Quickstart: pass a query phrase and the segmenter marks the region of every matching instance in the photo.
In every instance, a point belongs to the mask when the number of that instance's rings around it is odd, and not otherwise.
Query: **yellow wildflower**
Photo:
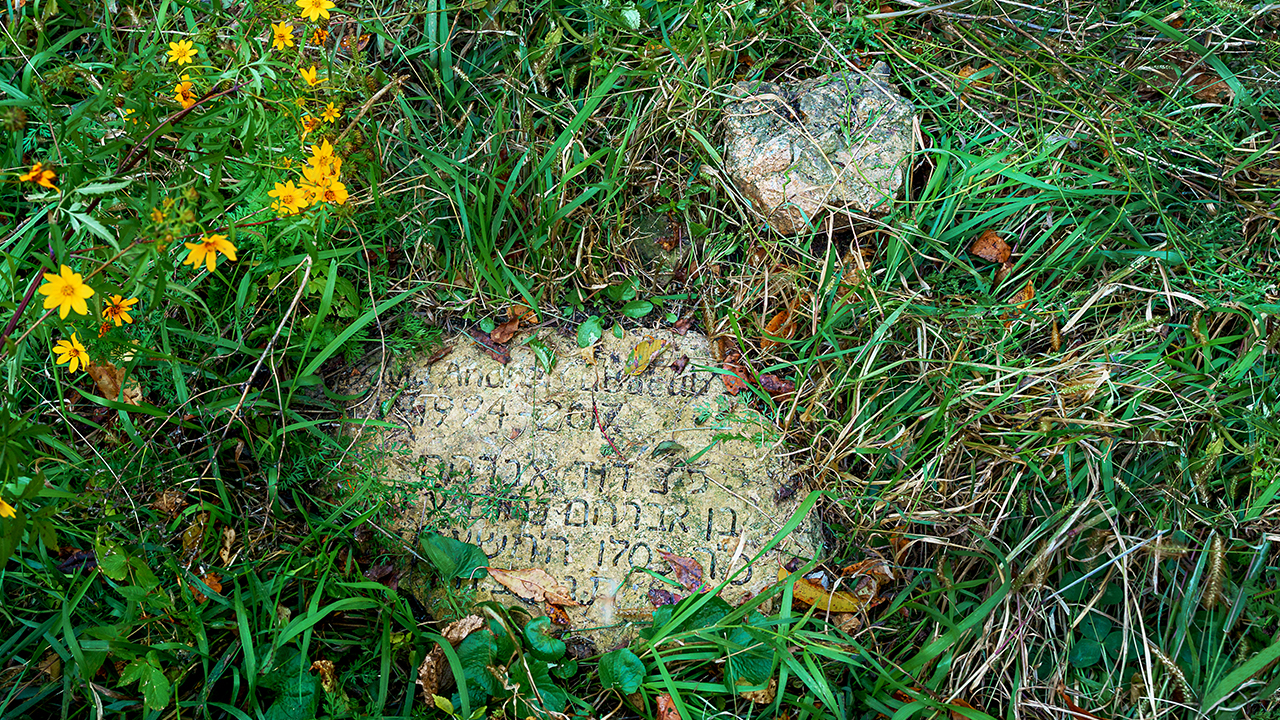
[[[312,37],[313,44],[318,45],[323,45],[327,40],[329,32],[323,28],[317,28]]]
[[[184,40],[176,43],[172,42],[169,43],[168,58],[168,62],[175,63],[180,66],[184,64],[190,64],[197,55],[193,42],[188,40]]]
[[[38,162],[34,164],[29,172],[20,176],[18,180],[33,182],[41,186],[49,188],[58,191],[59,189],[51,182],[56,177],[54,172],[46,167],[41,163]]]
[[[277,203],[273,203],[273,208],[282,214],[294,214],[298,212],[308,204],[306,195],[300,188],[296,187],[292,180],[287,183],[276,183],[274,189],[268,192],[269,196],[277,199]]]
[[[307,115],[303,117],[301,121],[303,126],[303,129],[301,137],[304,140],[312,132],[313,132],[320,122],[319,118]]]
[[[181,80],[175,87],[175,100],[181,104],[183,109],[187,109],[194,105],[196,101],[192,83],[188,75],[184,74],[181,78]]]
[[[300,68],[299,72],[302,78],[307,82],[309,86],[314,86],[323,82],[325,80],[317,78],[318,71],[313,64],[309,69],[304,69]]]
[[[214,272],[216,264],[216,254],[221,253],[231,261],[236,261],[236,248],[222,233],[204,237],[198,243],[184,243],[185,247],[191,250],[182,264],[189,264],[198,269],[201,262],[205,263],[209,272]]]
[[[330,163],[334,157],[334,150],[330,142],[326,139],[319,145],[311,145],[310,148],[312,155],[308,160],[309,164],[316,167]]]
[[[348,198],[348,192],[343,183],[334,180],[326,186],[321,188],[320,198],[326,202],[339,205],[345,204]]]
[[[324,188],[337,180],[337,178],[332,172],[330,164],[321,166],[310,166],[303,168],[303,173],[305,181],[318,187]]]
[[[296,0],[296,4],[301,10],[302,16],[311,21],[315,21],[320,18],[328,19],[330,16],[329,10],[335,7],[335,3],[330,0]]]
[[[69,372],[75,373],[83,363],[86,368],[90,362],[85,348],[73,332],[70,341],[61,340],[54,346],[53,351],[56,357],[56,364],[69,363]]]
[[[60,318],[65,319],[72,308],[80,315],[88,315],[86,299],[94,295],[94,290],[84,283],[80,274],[72,272],[68,266],[62,265],[59,274],[44,273],[45,284],[38,289],[39,293],[47,296],[43,305],[44,309],[59,307]]]
[[[294,45],[293,34],[294,26],[284,22],[277,24],[273,22],[272,27],[273,35],[272,48],[283,50]]]
[[[339,109],[335,107],[334,103],[330,102],[327,106],[321,117],[323,121],[328,122],[336,121],[342,115]]]
[[[114,321],[115,327],[120,327],[124,323],[133,324],[133,318],[128,313],[132,311],[132,306],[138,302],[138,298],[125,299],[120,295],[114,295],[109,299],[109,303],[103,310],[103,315],[104,319]]]
[[[299,189],[303,194],[307,204],[311,204],[317,201],[323,191],[323,189],[307,181],[304,181],[299,184]]]
[[[150,213],[150,220],[154,223],[158,224],[164,222],[167,215],[158,208],[153,207]]]
[[[2,499],[0,499],[0,517],[4,517],[12,519],[16,518],[16,511],[14,507],[10,505]]]

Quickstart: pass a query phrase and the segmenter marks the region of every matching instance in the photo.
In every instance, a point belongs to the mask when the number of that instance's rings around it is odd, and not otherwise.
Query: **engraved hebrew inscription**
[[[776,504],[773,490],[793,477],[796,468],[779,456],[779,434],[769,420],[729,393],[713,371],[708,341],[694,332],[682,337],[662,330],[601,339],[591,363],[569,339],[544,330],[538,338],[557,355],[557,363],[548,371],[528,347],[512,343],[510,364],[497,364],[465,334],[452,339],[453,351],[443,360],[410,368],[402,377],[382,380],[381,387],[352,408],[353,417],[380,417],[399,429],[376,431],[379,444],[394,446],[409,460],[388,465],[387,480],[421,487],[421,505],[406,510],[401,528],[411,532],[434,530],[480,546],[495,568],[543,567],[562,581],[582,607],[569,609],[575,629],[605,626],[644,616],[653,609],[645,595],[654,579],[635,570],[669,571],[660,550],[700,561],[708,584],[717,584],[737,572],[723,596],[735,603],[759,592],[776,578],[777,565],[793,556],[813,554],[807,524],[754,563],[750,562],[791,518],[799,499]],[[670,341],[668,348],[638,377],[625,372],[626,356],[645,334]],[[520,601],[491,581],[485,587],[501,602]],[[673,359],[687,354],[689,364],[679,374],[670,367]]]

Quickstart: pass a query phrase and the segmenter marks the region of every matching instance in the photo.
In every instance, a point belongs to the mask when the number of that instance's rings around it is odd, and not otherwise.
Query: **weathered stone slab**
[[[452,339],[452,352],[432,365],[418,364],[352,410],[355,417],[384,416],[403,429],[380,432],[380,440],[404,451],[387,469],[387,481],[414,486],[423,504],[405,513],[403,530],[433,529],[478,545],[499,569],[544,568],[561,581],[581,607],[568,608],[574,631],[648,619],[654,607],[647,595],[652,586],[671,589],[640,570],[666,574],[670,570],[659,551],[697,559],[712,586],[749,562],[791,519],[799,499],[774,500],[778,487],[793,482],[795,467],[779,455],[780,436],[770,422],[727,391],[719,376],[704,368],[713,364],[707,338],[692,333],[682,337],[664,330],[616,338],[608,331],[589,357],[570,339],[542,329],[532,345],[543,344],[542,361],[524,336],[511,345],[510,363],[502,366],[465,334]],[[721,594],[733,604],[744,600],[776,581],[778,564],[796,555],[812,555],[808,523],[748,569]],[[647,336],[670,343],[640,375],[630,375],[626,362],[634,346]],[[491,579],[483,586],[503,603],[522,602]],[[684,372],[675,372],[671,363],[687,355]],[[558,359],[551,370],[544,365],[552,353]],[[603,635],[617,638],[617,627]]]

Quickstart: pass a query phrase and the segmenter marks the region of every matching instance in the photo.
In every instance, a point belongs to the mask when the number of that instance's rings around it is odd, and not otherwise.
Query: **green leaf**
[[[479,324],[480,329],[485,333],[491,333],[495,327],[495,321],[491,318],[487,317],[482,319]]]
[[[432,695],[433,702],[438,709],[449,715],[455,715],[455,710],[453,705],[448,699],[438,695]]]
[[[1094,639],[1083,639],[1076,642],[1069,653],[1068,660],[1073,667],[1082,668],[1090,667],[1101,660],[1103,653],[1102,645]]]
[[[132,181],[130,178],[125,180],[114,182],[96,182],[86,184],[75,189],[74,192],[81,195],[98,195],[118,191],[128,186]]]
[[[618,339],[622,339],[624,335],[624,331],[621,325],[616,322],[613,327],[613,333],[614,337]]]
[[[651,457],[657,457],[660,455],[673,454],[677,454],[686,452],[686,448],[678,442],[669,440],[658,444],[651,454]]]
[[[1099,614],[1093,613],[1082,620],[1076,628],[1082,637],[1099,641],[1100,642],[1109,635],[1112,629],[1114,624],[1111,620]]]
[[[560,663],[551,668],[551,674],[556,677],[562,679],[569,679],[576,676],[579,669],[579,665],[577,660],[571,660],[566,663]]]
[[[544,342],[536,337],[532,337],[524,342],[524,345],[534,350],[535,358],[538,364],[549,375],[557,363],[558,357],[552,349],[547,346]]]
[[[487,630],[468,634],[457,649],[471,701],[476,704],[482,704],[491,696],[509,695],[509,691],[504,691],[504,684],[495,677],[492,670],[495,664],[497,649],[494,635]]]
[[[646,301],[640,301],[638,300],[629,302],[623,306],[621,313],[627,317],[636,318],[644,317],[653,311],[654,307],[653,303]]]
[[[597,316],[591,316],[578,327],[577,340],[579,347],[584,348],[589,347],[599,340],[602,335],[602,327],[600,318]]]
[[[125,667],[120,676],[120,684],[127,685],[138,682],[144,696],[144,702],[147,708],[157,710],[163,710],[169,703],[171,692],[171,684],[159,666],[159,661],[155,652],[150,652],[144,657],[135,659]]]
[[[533,660],[526,663],[516,663],[511,666],[511,677],[519,689],[516,707],[516,717],[523,718],[532,717],[546,717],[550,714],[562,714],[568,703],[567,693],[555,683],[550,674],[548,664],[540,660]]]
[[[456,578],[469,579],[481,579],[487,576],[488,558],[480,548],[472,544],[432,533],[422,537],[420,544],[443,579],[452,580]]]
[[[1107,656],[1112,659],[1118,659],[1124,650],[1125,640],[1125,633],[1118,629],[1113,631],[1103,640],[1102,644]]]
[[[626,695],[634,693],[638,691],[645,677],[645,669],[643,663],[631,650],[625,648],[612,651],[602,656],[599,662],[599,674],[602,685],[607,689],[616,689]]]
[[[566,646],[563,641],[550,635],[551,629],[551,619],[546,616],[540,616],[527,623],[524,629],[523,634],[526,646],[537,659],[548,661],[555,661],[563,657],[566,651]]]
[[[101,548],[97,554],[98,567],[112,580],[119,581],[124,580],[127,574],[128,557],[114,545],[108,544],[104,553]]]
[[[736,627],[728,632],[728,640],[732,644],[728,660],[725,681],[727,686],[732,690],[744,685],[749,686],[763,686],[767,684],[774,668],[774,653],[753,636],[748,628]]]
[[[1280,658],[1280,640],[1264,649],[1220,680],[1204,698],[1201,707],[1201,712],[1207,712],[1215,708],[1231,694],[1242,687],[1248,680],[1261,671],[1268,665]]]

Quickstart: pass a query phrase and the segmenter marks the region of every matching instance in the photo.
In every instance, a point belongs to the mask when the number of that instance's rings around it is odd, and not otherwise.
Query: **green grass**
[[[755,402],[797,448],[809,448],[802,487],[830,530],[832,567],[876,556],[891,560],[897,579],[885,602],[844,630],[792,601],[788,583],[738,609],[701,594],[662,614],[631,650],[643,671],[609,687],[598,670],[623,656],[545,654],[522,612],[489,607],[478,639],[444,655],[459,671],[486,656],[502,670],[468,691],[445,691],[457,715],[541,712],[527,703],[535,686],[569,716],[654,716],[665,693],[683,716],[1061,718],[1074,707],[1101,717],[1280,718],[1280,555],[1274,546],[1280,510],[1280,246],[1277,228],[1280,47],[1277,10],[1219,1],[1043,5],[985,0],[928,8],[915,3],[498,2],[457,5],[434,1],[340,4],[329,47],[266,52],[269,23],[297,16],[293,3],[24,3],[5,14],[0,58],[6,182],[0,188],[0,323],[8,323],[0,416],[0,496],[19,511],[0,528],[0,717],[442,717],[416,688],[417,669],[469,597],[439,556],[396,535],[389,510],[406,497],[382,486],[340,430],[342,377],[434,348],[446,328],[475,327],[522,303],[570,331],[589,317],[651,327],[692,315],[699,331],[738,338],[749,367],[796,381],[794,399]],[[918,107],[920,142],[904,197],[887,216],[789,238],[770,233],[722,170],[718,130],[723,85],[738,79],[801,79],[875,60],[889,62],[894,85]],[[350,202],[278,219],[266,194],[305,158],[299,116],[341,103],[344,117],[307,138],[336,145]],[[675,213],[695,240],[686,268],[667,286],[637,254],[631,237],[651,212]],[[144,403],[132,406],[55,363],[48,349],[72,333],[137,379]],[[32,280],[64,263],[96,276],[90,317],[43,318]],[[200,47],[196,91],[223,94],[178,117],[164,47],[188,36]],[[180,264],[182,241],[225,231],[241,255],[205,275]],[[98,302],[113,293],[143,298],[135,323],[98,338]],[[1003,277],[967,249],[987,229],[1014,244],[1012,267]],[[797,307],[799,331],[779,347],[761,349],[762,326],[785,305]],[[60,194],[17,180],[36,161],[54,165]],[[341,20],[358,23],[369,46],[340,52]],[[407,572],[397,590],[363,573],[385,565]],[[315,63],[328,80],[316,90],[300,82],[295,69]],[[313,662],[333,661],[337,680],[325,686]],[[1009,299],[1030,282],[1036,297],[1023,309]],[[655,306],[639,319],[623,313],[634,300]],[[758,705],[735,690],[777,691]],[[427,608],[408,586],[436,588]]]

